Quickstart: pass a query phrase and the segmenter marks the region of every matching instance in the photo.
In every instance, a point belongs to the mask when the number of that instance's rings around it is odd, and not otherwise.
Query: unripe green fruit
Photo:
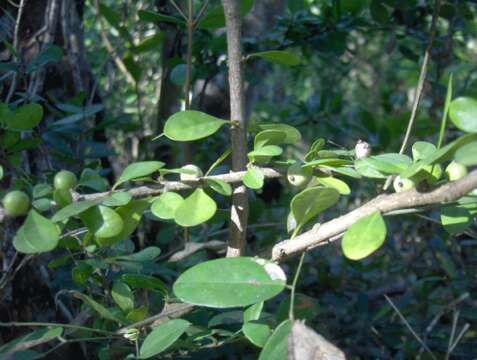
[[[288,168],[287,174],[287,178],[290,184],[298,187],[306,185],[310,180],[311,178],[311,170],[302,168],[301,164],[299,163],[295,163]]]
[[[180,169],[185,170],[187,170],[187,173],[181,173],[180,176],[180,180],[183,181],[193,181],[203,176],[203,173],[201,169],[197,166],[192,164],[189,164],[184,166]]]
[[[395,191],[399,193],[399,192],[403,192],[411,189],[415,187],[416,185],[416,183],[412,180],[408,178],[409,179],[402,179],[398,176],[394,179],[393,186]]]
[[[455,181],[460,179],[467,175],[467,170],[466,166],[463,165],[454,161],[453,161],[446,167],[445,172],[450,181]]]
[[[55,175],[54,180],[54,185],[55,189],[60,190],[68,190],[75,187],[77,184],[77,179],[76,175],[72,172],[67,170],[61,170]]]
[[[21,191],[15,190],[6,194],[2,201],[6,214],[10,216],[19,216],[24,215],[28,212],[30,205],[30,199],[28,195]]]
[[[440,164],[435,164],[431,165],[424,166],[424,168],[423,169],[425,173],[425,178],[429,184],[433,184],[437,182],[442,176],[443,172],[442,167]]]

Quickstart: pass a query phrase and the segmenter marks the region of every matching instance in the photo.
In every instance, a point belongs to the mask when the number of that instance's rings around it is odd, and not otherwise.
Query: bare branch
[[[245,169],[247,161],[246,128],[246,123],[244,113],[244,95],[242,65],[241,29],[242,23],[239,4],[239,0],[222,0],[225,16],[226,24],[228,55],[230,99],[230,115],[233,125],[231,129],[232,165],[232,171],[240,171]],[[235,186],[233,194],[231,213],[229,245],[227,251],[227,256],[238,256],[243,255],[246,244],[246,233],[249,207],[246,187],[242,184]]]
[[[283,260],[288,257],[296,255],[313,248],[327,241],[331,241],[331,238],[345,231],[357,221],[367,216],[376,211],[379,211],[384,214],[395,210],[450,202],[463,196],[477,187],[477,170],[474,170],[465,177],[457,181],[447,183],[430,192],[422,193],[414,189],[405,192],[390,194],[384,194],[377,197],[360,207],[340,217],[333,219],[298,236],[291,240],[285,240],[272,247],[271,254],[272,260],[278,262]]]

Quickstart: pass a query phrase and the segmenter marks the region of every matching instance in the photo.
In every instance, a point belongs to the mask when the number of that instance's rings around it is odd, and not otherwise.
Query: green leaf
[[[287,124],[279,123],[271,123],[267,124],[258,124],[258,127],[263,130],[270,130],[279,131],[285,134],[285,138],[282,143],[289,144],[295,144],[301,141],[302,137],[300,132],[294,127]]]
[[[367,164],[376,170],[381,173],[390,174],[398,174],[409,167],[412,163],[412,160],[408,156],[394,153],[388,153],[390,154],[385,154],[373,156],[365,157],[357,160],[361,161]]]
[[[462,206],[447,206],[441,208],[441,222],[445,230],[449,233],[453,235],[462,233],[471,225],[472,221],[472,216],[469,210]]]
[[[54,222],[61,222],[71,217],[76,216],[82,213],[92,207],[98,204],[101,200],[86,200],[72,203],[64,207],[54,214],[51,220]]]
[[[4,170],[2,166],[0,164],[0,180],[2,180],[4,176]]]
[[[300,228],[316,216],[336,203],[339,198],[339,193],[336,189],[330,188],[312,187],[314,188],[308,188],[294,196],[291,202],[291,211],[297,223],[297,228]]]
[[[110,207],[115,207],[122,206],[127,204],[131,201],[132,197],[130,193],[126,192],[116,192],[105,198],[102,202],[103,205]]]
[[[134,298],[133,293],[129,286],[125,283],[120,281],[116,281],[113,285],[111,292],[111,296],[118,306],[125,312],[131,311],[134,307]]]
[[[128,165],[123,171],[121,175],[114,186],[113,185],[113,190],[123,183],[131,180],[148,176],[157,171],[165,165],[163,162],[157,161],[144,161],[142,162],[138,162]]]
[[[160,255],[161,251],[162,250],[158,247],[154,246],[149,246],[140,251],[139,252],[127,255],[117,256],[113,259],[120,260],[134,261],[141,262],[145,262],[152,261]]]
[[[313,168],[321,166],[334,166],[332,167],[347,165],[353,163],[349,160],[337,158],[322,158],[324,159],[319,159],[308,162],[303,165],[304,168]]]
[[[260,169],[252,166],[248,168],[246,173],[243,179],[243,182],[248,188],[253,189],[260,189],[263,187],[264,183],[264,175]]]
[[[153,290],[158,290],[163,293],[167,294],[167,289],[164,283],[158,278],[149,275],[135,274],[123,274],[120,279],[134,288],[148,289]]]
[[[123,322],[117,317],[109,310],[101,304],[94,300],[90,297],[81,293],[75,291],[74,296],[90,306],[97,312],[98,312],[100,316],[106,319],[122,324]]]
[[[213,134],[219,130],[221,126],[227,123],[226,121],[198,111],[189,110],[175,113],[165,122],[164,131],[165,136],[172,140],[179,141],[193,141],[207,137]]]
[[[469,143],[477,140],[477,134],[468,134],[463,136],[441,148],[437,150],[431,155],[422,160],[415,163],[399,174],[400,178],[408,178],[413,176],[419,172],[423,168],[428,165],[435,163],[440,163],[446,161],[451,160],[458,149]]]
[[[454,159],[459,163],[466,166],[470,166],[477,165],[477,141],[476,141],[469,143],[461,147],[455,152]]]
[[[413,159],[415,162],[426,158],[432,155],[436,150],[436,146],[433,144],[429,142],[421,141],[419,141],[414,143],[412,147],[412,151]]]
[[[247,308],[244,312],[243,320],[244,322],[248,322],[254,320],[258,320],[260,317],[261,313],[263,309],[264,302],[259,302]]]
[[[202,188],[198,188],[181,203],[177,208],[174,214],[174,218],[176,223],[184,227],[192,227],[204,223],[213,217],[217,209],[217,206],[214,200],[209,196],[206,193]]]
[[[266,51],[254,53],[248,55],[249,58],[254,57],[259,57],[266,60],[276,64],[290,66],[295,66],[301,64],[300,58],[293,53],[288,51],[280,50],[274,50],[270,51]]]
[[[184,201],[183,197],[177,193],[169,191],[162,193],[152,204],[151,207],[151,212],[156,216],[161,219],[173,219],[176,210]]]
[[[317,177],[317,179],[323,186],[336,189],[342,195],[349,195],[351,192],[351,190],[347,184],[343,181],[339,179],[333,177],[327,176],[329,177]]]
[[[254,321],[247,322],[243,324],[242,329],[243,333],[250,342],[255,345],[262,348],[266,343],[269,337],[270,337],[271,331],[270,327],[267,323],[254,320]]]
[[[283,151],[284,150],[280,147],[275,145],[266,145],[255,149],[251,152],[248,153],[248,157],[252,160],[255,158],[260,157],[265,157],[280,156]]]
[[[43,117],[43,108],[40,104],[34,103],[29,104],[17,108],[13,116],[9,116],[5,118],[6,125],[8,129],[13,130],[24,131],[29,130],[33,128],[39,124]]]
[[[278,130],[264,130],[256,134],[256,135],[254,139],[254,148],[259,148],[264,146],[265,145],[279,145],[285,143],[286,136],[286,132]]]
[[[218,193],[225,196],[231,196],[232,194],[232,188],[230,184],[222,180],[218,179],[206,179],[206,182],[209,187]]]
[[[104,3],[100,3],[99,6],[99,11],[101,15],[105,18],[110,25],[116,28],[120,28],[121,18],[119,13],[109,6],[105,5]]]
[[[91,208],[81,214],[80,217],[88,229],[98,238],[110,238],[116,236],[121,233],[124,226],[121,216],[112,209],[103,205],[99,205]]]
[[[272,298],[281,292],[286,284],[286,278],[284,272],[278,265],[263,259],[247,257],[238,257],[234,258],[222,258],[201,263],[183,272],[173,285],[173,289],[176,296],[186,303],[217,308],[224,308],[246,306]]]
[[[291,331],[292,323],[290,320],[286,320],[279,325],[268,339],[264,347],[259,356],[259,360],[287,360],[288,356],[288,337]]]
[[[63,327],[51,327],[39,329],[22,336],[18,337],[11,341],[0,346],[0,357],[7,359],[24,359],[19,356],[19,353],[15,351],[14,355],[13,351],[15,348],[23,343],[36,342],[39,344],[45,343],[51,340],[57,339],[63,332]]]
[[[383,245],[386,235],[386,225],[379,211],[376,211],[371,214],[355,222],[345,233],[341,244],[344,255],[348,258],[354,260],[359,260],[368,256],[377,250]]]
[[[55,223],[39,214],[39,213],[32,209],[29,213],[25,221],[16,234],[13,240],[13,244],[16,250],[21,253],[31,254],[51,251],[57,247],[59,240],[60,231],[59,230]]]
[[[471,133],[477,133],[477,100],[469,97],[459,97],[451,102],[449,110],[449,115],[451,120],[457,128],[463,131]]]
[[[150,333],[148,335],[143,342],[140,348],[139,359],[145,359],[150,358],[162,352],[168,348],[179,339],[179,338],[187,329],[191,325],[188,321],[181,319],[176,319],[174,320],[170,320],[154,328],[154,330]]]

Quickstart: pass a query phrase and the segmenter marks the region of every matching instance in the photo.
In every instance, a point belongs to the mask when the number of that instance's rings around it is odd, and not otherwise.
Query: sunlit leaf
[[[258,168],[252,166],[248,168],[245,175],[243,179],[243,182],[248,188],[253,189],[260,189],[263,187],[264,181],[264,175],[262,171]]]
[[[460,97],[453,100],[450,105],[449,112],[449,117],[456,127],[463,131],[471,133],[477,133],[477,100],[473,98],[467,97]]]
[[[177,208],[174,214],[174,218],[177,224],[186,227],[192,227],[204,223],[213,217],[217,209],[217,206],[215,202],[202,188],[197,189],[182,202]]]
[[[121,184],[127,181],[147,176],[157,171],[165,165],[163,162],[157,161],[144,161],[142,162],[138,162],[128,165],[123,171],[113,188],[113,190]]]
[[[147,335],[140,348],[139,357],[141,359],[145,359],[150,358],[162,352],[171,346],[187,329],[191,325],[188,321],[181,319],[173,319],[175,320],[170,320],[154,328],[154,330]]]
[[[162,194],[152,203],[151,208],[151,212],[156,216],[161,219],[173,219],[176,209],[182,204],[184,200],[182,196],[177,193],[168,191]]]
[[[60,232],[56,224],[52,221],[44,217],[34,210],[31,209],[25,221],[18,230],[13,240],[13,244],[16,250],[21,253],[31,254],[51,251],[58,245]]]
[[[227,123],[226,121],[198,111],[189,110],[187,111],[180,111],[171,116],[166,122],[164,128],[164,132],[165,136],[172,140],[179,141],[192,141],[204,138],[210,136],[220,129],[220,127]]]
[[[292,323],[290,320],[286,320],[279,325],[273,332],[271,336],[269,337],[262,350],[259,357],[259,360],[288,360],[288,337],[291,331]]]

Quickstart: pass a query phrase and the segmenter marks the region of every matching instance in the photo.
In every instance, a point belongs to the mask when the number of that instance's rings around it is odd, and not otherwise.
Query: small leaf
[[[248,188],[253,189],[260,189],[263,187],[264,183],[264,175],[260,169],[252,166],[248,168],[246,173],[243,179],[243,182]]]
[[[281,155],[282,151],[284,150],[280,147],[275,145],[267,145],[254,149],[254,151],[248,153],[248,158],[252,159],[256,157],[269,156],[269,157]]]
[[[470,166],[477,165],[477,141],[476,141],[469,143],[461,147],[455,152],[454,159],[459,163],[465,166]]]
[[[386,225],[379,211],[376,211],[371,214],[355,222],[345,233],[342,242],[342,249],[345,256],[352,260],[359,260],[368,256],[377,250],[383,245],[386,235]]]
[[[131,311],[134,307],[134,297],[132,292],[129,286],[123,282],[119,281],[116,281],[113,286],[111,290],[111,295],[114,300],[119,307],[125,312]]]
[[[124,225],[123,221],[120,215],[116,213],[113,209],[102,205],[91,208],[81,214],[80,217],[81,219],[92,233],[99,238],[108,238],[116,236],[121,233]]]
[[[339,179],[332,177],[317,177],[317,179],[323,186],[336,189],[342,195],[349,195],[351,192],[351,190],[347,184],[343,181]]]
[[[167,289],[164,283],[158,278],[149,275],[135,274],[123,274],[120,279],[134,288],[148,289],[153,290],[158,290],[163,293],[167,294]]]
[[[248,322],[254,320],[258,320],[260,317],[261,313],[263,309],[264,302],[260,302],[251,306],[244,311],[244,316],[243,320],[244,322]]]
[[[40,104],[34,103],[29,104],[17,108],[13,116],[10,116],[5,119],[7,128],[13,130],[25,131],[33,128],[39,124],[43,117],[43,108]]]
[[[312,187],[314,188],[308,188],[296,195],[294,197],[291,202],[291,210],[299,228],[300,228],[316,216],[336,203],[339,198],[339,193],[336,189],[330,188]]]
[[[156,216],[161,219],[173,219],[176,210],[184,201],[183,197],[177,193],[168,191],[162,194],[152,203],[151,208],[152,213]]]
[[[459,97],[451,102],[449,110],[449,115],[451,120],[457,128],[463,131],[471,133],[477,133],[477,100],[469,97]]]
[[[300,58],[294,54],[288,51],[280,50],[273,50],[271,51],[266,51],[254,53],[249,55],[248,57],[259,57],[269,61],[276,64],[290,66],[295,66],[301,64]]]
[[[418,141],[413,144],[412,149],[413,159],[414,161],[418,161],[427,158],[427,157],[432,155],[436,150],[436,146],[433,144],[428,142],[422,141]]]
[[[254,320],[249,322],[243,323],[242,330],[244,334],[250,342],[259,347],[263,347],[266,343],[271,333],[270,327],[267,323]]]
[[[189,110],[185,111],[177,112],[168,119],[165,124],[164,131],[165,136],[172,140],[179,141],[192,141],[204,138],[210,136],[220,129],[221,126],[227,123],[226,121],[198,111]]]
[[[177,208],[174,215],[174,218],[177,224],[186,227],[192,227],[204,223],[213,217],[217,209],[217,206],[214,200],[203,191],[205,190],[198,188],[182,202]]]
[[[279,131],[285,134],[285,138],[282,143],[289,144],[295,144],[301,141],[302,137],[300,132],[294,127],[287,124],[279,123],[270,123],[268,124],[258,124],[258,127],[262,129],[263,130],[270,130]]]
[[[441,208],[441,222],[444,228],[448,233],[453,235],[462,233],[471,225],[472,221],[472,216],[469,210],[462,206],[447,206]]]
[[[131,201],[132,197],[130,193],[126,192],[116,192],[105,198],[102,202],[103,205],[110,207],[114,207],[123,206],[127,204]]]
[[[381,173],[390,174],[398,174],[409,167],[412,163],[412,160],[408,156],[394,153],[388,153],[390,154],[385,154],[373,156],[365,157],[358,160],[362,161],[375,169]]]
[[[132,261],[143,262],[152,261],[160,255],[161,251],[162,250],[158,247],[152,246],[145,248],[139,252],[127,255],[119,256],[115,257],[116,260],[123,260]]]
[[[34,210],[31,209],[25,221],[16,234],[13,240],[13,244],[16,250],[21,253],[31,254],[51,251],[57,247],[59,240],[60,231],[54,222],[44,217]]]
[[[234,258],[222,258],[201,263],[185,271],[176,281],[173,286],[174,294],[183,301],[187,303],[217,308],[224,308],[246,306],[258,303],[274,297],[284,289],[286,282],[285,274],[279,266],[263,259],[247,257],[238,257]]]
[[[225,196],[231,196],[232,194],[232,188],[230,184],[222,180],[218,179],[206,179],[206,182],[209,187],[218,193]]]
[[[284,144],[285,142],[286,136],[286,132],[278,130],[264,130],[255,135],[254,142],[254,148],[259,148],[264,146],[265,145],[277,145]]]
[[[117,322],[122,324],[123,322],[117,317],[109,310],[101,304],[94,300],[90,297],[81,293],[75,291],[73,295],[81,300],[85,303],[91,306],[95,311],[99,313],[100,316],[104,318],[112,321]]]
[[[268,339],[266,343],[259,356],[259,360],[286,360],[288,357],[288,337],[291,331],[292,323],[290,320],[286,320],[279,325]]]
[[[131,180],[148,176],[157,171],[165,165],[163,162],[157,161],[145,161],[141,162],[138,162],[131,164],[126,167],[114,186],[113,185],[113,190],[123,183]]]
[[[66,206],[61,209],[50,219],[54,222],[61,222],[71,217],[76,216],[80,214],[99,203],[99,200],[86,200],[72,203]]]
[[[146,337],[141,346],[139,356],[140,359],[146,359],[154,356],[162,352],[171,346],[187,329],[191,325],[188,321],[181,319],[177,319],[173,320],[170,320],[154,328],[154,330]]]

